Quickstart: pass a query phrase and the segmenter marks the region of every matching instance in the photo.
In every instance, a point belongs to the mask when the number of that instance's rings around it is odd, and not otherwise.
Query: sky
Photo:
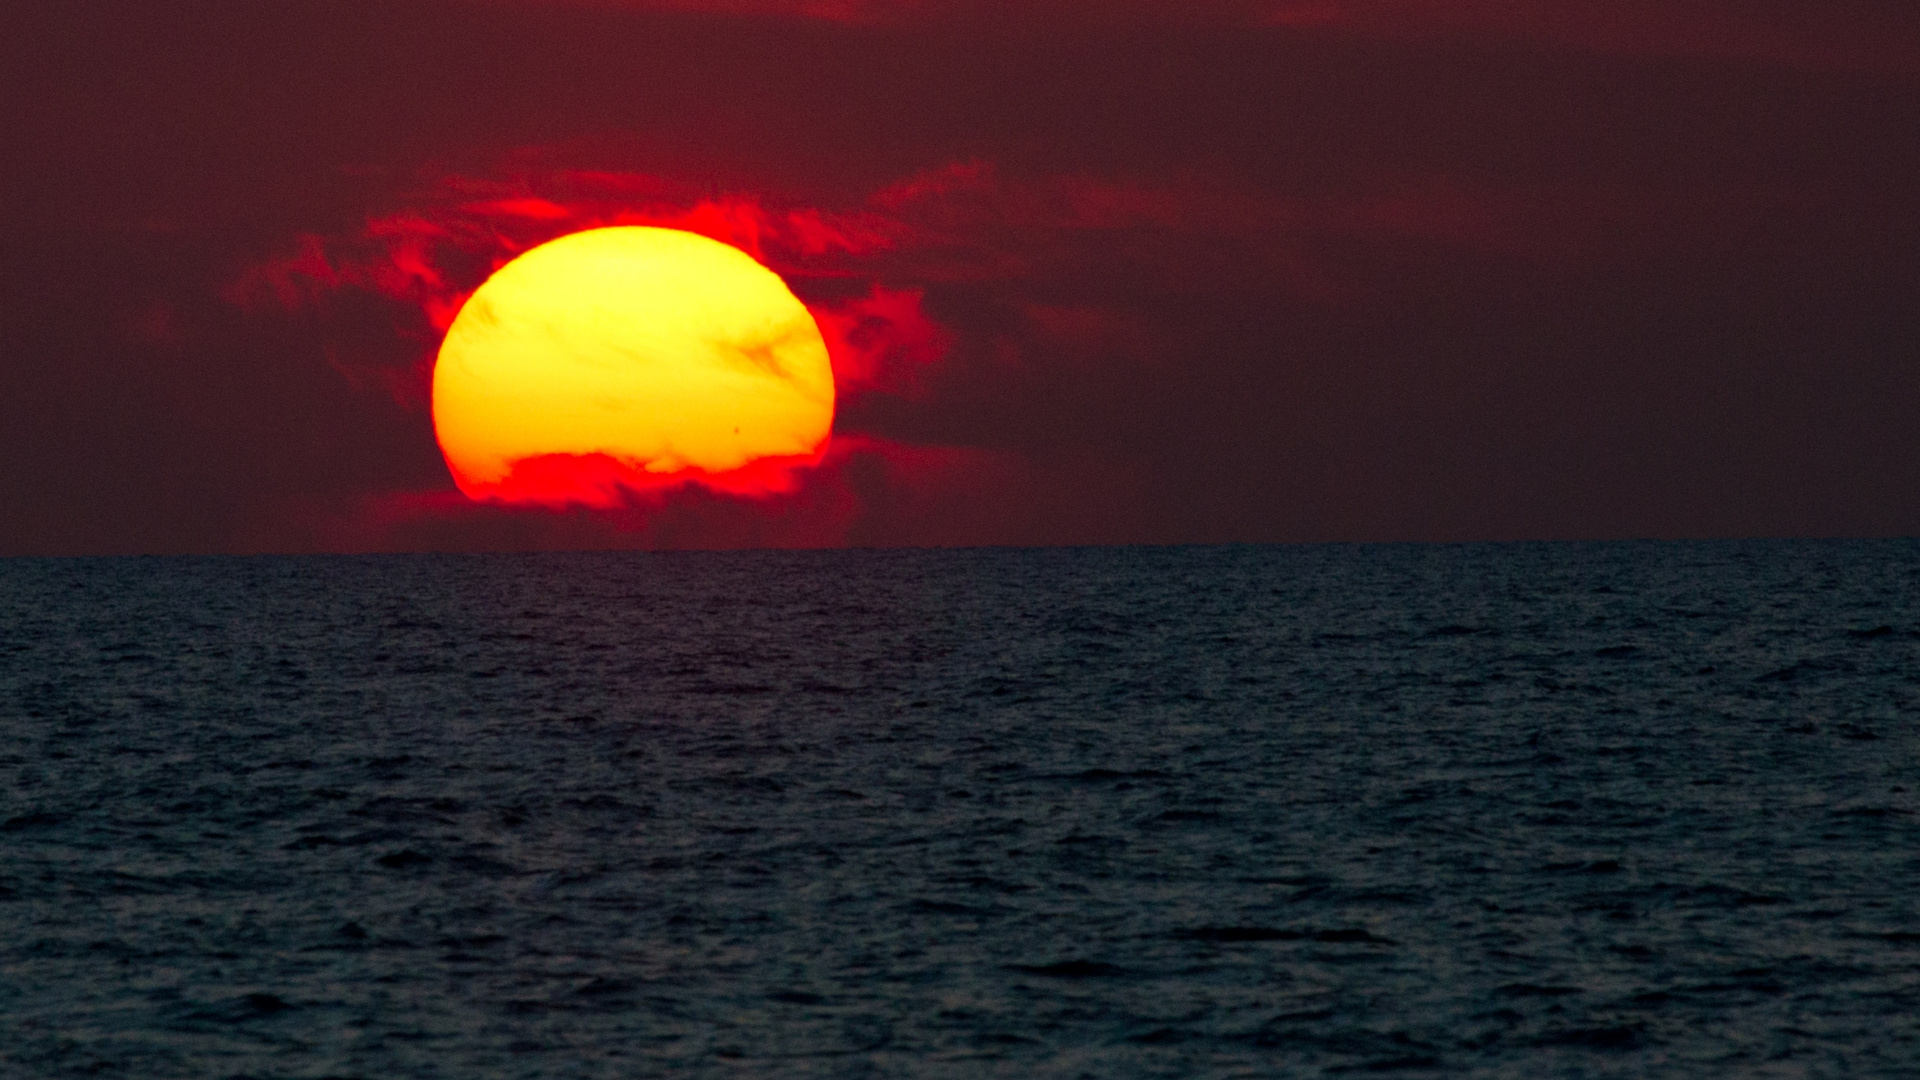
[[[74,554],[1920,535],[1920,7],[1868,0],[797,0],[39,0],[0,11],[0,379],[0,555]],[[831,449],[794,490],[752,499],[690,486],[599,508],[529,509],[471,503],[456,491],[434,440],[428,393],[438,336],[471,289],[518,251],[573,230],[618,223],[678,226],[735,243],[781,274],[823,326],[840,388]]]

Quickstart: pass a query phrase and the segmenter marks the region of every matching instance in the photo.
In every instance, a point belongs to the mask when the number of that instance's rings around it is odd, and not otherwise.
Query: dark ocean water
[[[1920,1056],[1920,542],[1759,542],[5,561],[0,576],[0,1075],[146,1077],[1092,1076],[1916,1077]]]

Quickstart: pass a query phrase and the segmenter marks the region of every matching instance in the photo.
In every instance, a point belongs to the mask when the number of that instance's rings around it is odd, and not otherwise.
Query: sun
[[[778,276],[735,247],[692,233],[666,228],[623,226],[580,231],[532,248],[498,269],[464,304],[446,333],[433,370],[432,407],[436,437],[458,488],[472,499],[544,505],[617,506],[631,494],[692,481],[735,494],[760,494],[791,489],[795,470],[817,463],[826,448],[834,414],[835,388],[828,351],[814,318]]]

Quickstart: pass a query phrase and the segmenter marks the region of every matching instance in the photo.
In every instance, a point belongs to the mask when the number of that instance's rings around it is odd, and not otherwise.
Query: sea
[[[1920,541],[1892,540],[1159,547],[0,560],[0,1075],[11,1078],[1220,1077],[1916,1077],[1920,1061]]]

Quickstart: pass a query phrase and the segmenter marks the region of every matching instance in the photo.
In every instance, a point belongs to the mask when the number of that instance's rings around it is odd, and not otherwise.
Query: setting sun
[[[811,314],[777,275],[737,248],[689,232],[632,225],[577,232],[531,249],[500,268],[466,301],[447,332],[434,369],[432,403],[436,437],[459,489],[471,498],[551,505],[614,506],[630,492],[689,482],[744,495],[784,490],[792,485],[791,470],[815,463],[825,449],[834,414],[835,388],[826,345]]]

